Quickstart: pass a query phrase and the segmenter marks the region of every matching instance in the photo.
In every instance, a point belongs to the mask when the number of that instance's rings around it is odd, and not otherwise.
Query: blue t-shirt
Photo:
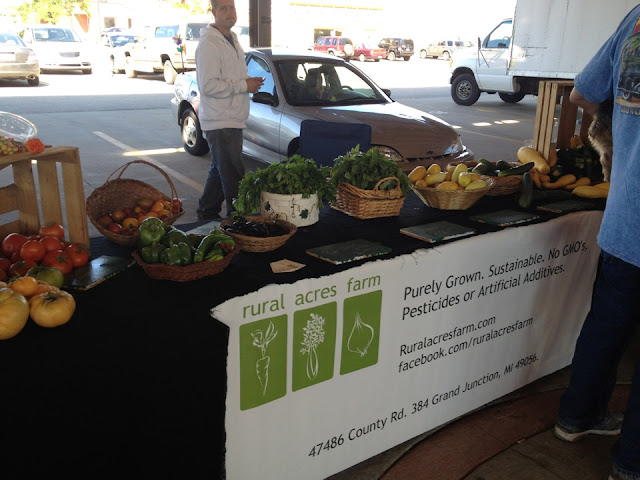
[[[599,103],[614,97],[613,128],[613,156],[611,176],[611,186],[597,242],[603,250],[640,268],[640,4],[628,14],[614,33],[605,43],[575,79],[575,88],[588,102]]]

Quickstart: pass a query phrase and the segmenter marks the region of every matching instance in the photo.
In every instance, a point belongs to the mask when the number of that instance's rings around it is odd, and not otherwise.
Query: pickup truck
[[[178,72],[191,71],[196,69],[195,58],[195,52],[200,36],[201,30],[207,26],[208,21],[186,21],[184,22],[169,22],[145,27],[136,42],[128,44],[124,53],[125,57],[125,73],[128,78],[135,78],[140,73],[163,73],[165,82],[173,85]],[[178,52],[177,37],[181,40],[185,48],[184,52]]]

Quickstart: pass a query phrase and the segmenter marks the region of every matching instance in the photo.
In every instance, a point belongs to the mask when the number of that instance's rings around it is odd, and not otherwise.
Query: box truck
[[[467,54],[453,56],[451,63],[451,96],[458,105],[473,105],[479,98],[481,93],[497,93],[506,103],[516,103],[529,94],[537,95],[539,82],[543,80],[573,80],[616,28],[628,12],[637,4],[638,0],[617,0],[613,1],[593,0],[517,0],[513,17],[502,20],[482,41],[479,37],[477,49],[469,49]]]

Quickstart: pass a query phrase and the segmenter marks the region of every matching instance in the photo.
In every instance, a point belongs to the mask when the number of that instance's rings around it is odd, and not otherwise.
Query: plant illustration
[[[313,313],[310,313],[311,319],[307,320],[307,325],[303,328],[304,336],[302,343],[303,348],[299,351],[304,355],[307,355],[306,369],[307,377],[311,380],[315,379],[319,370],[319,363],[316,349],[324,340],[325,331],[324,330],[325,319],[321,316]]]
[[[366,355],[367,351],[373,340],[375,332],[373,327],[361,320],[360,313],[356,312],[355,317],[355,321],[347,342],[347,348],[349,352],[358,353],[362,358]]]
[[[256,363],[256,373],[263,390],[262,393],[265,396],[268,384],[270,358],[267,354],[267,348],[269,343],[277,336],[278,332],[270,321],[265,334],[261,329],[257,329],[251,333],[253,340],[253,346],[259,348],[261,353],[261,357]]]

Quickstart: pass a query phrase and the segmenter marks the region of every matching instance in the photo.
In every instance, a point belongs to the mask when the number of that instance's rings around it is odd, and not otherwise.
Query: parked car
[[[387,55],[386,50],[383,48],[367,45],[363,43],[357,43],[354,47],[353,57],[359,59],[359,61],[363,62],[367,60],[372,60],[377,62],[381,59],[385,59]]]
[[[385,49],[387,53],[387,59],[392,61],[397,58],[401,58],[406,61],[410,60],[414,53],[414,43],[412,39],[394,38],[384,38],[379,42],[378,46]]]
[[[167,22],[144,27],[143,32],[139,34],[137,42],[125,45],[125,54],[126,58],[125,71],[128,78],[135,78],[139,72],[151,73],[163,73],[165,82],[169,84],[173,84],[178,72],[195,70],[195,52],[202,30],[207,27],[208,21],[185,21]],[[182,40],[186,50],[184,55],[177,51],[177,46],[174,38],[179,36]]]
[[[428,166],[436,162],[442,166],[450,162],[471,160],[474,154],[463,145],[459,133],[448,124],[428,113],[401,104],[390,99],[390,91],[381,88],[356,67],[341,59],[311,52],[296,54],[286,50],[256,49],[245,54],[249,76],[260,76],[266,78],[260,92],[251,95],[250,113],[244,133],[243,152],[247,157],[268,163],[277,162],[298,152],[301,121],[311,119],[350,123],[366,123],[372,126],[371,145],[379,148],[384,154],[398,162],[403,170],[408,172],[418,165]],[[200,100],[195,71],[178,75],[174,87],[174,97],[171,101],[173,117],[180,129],[185,150],[194,155],[202,155],[208,151],[208,146],[202,135],[198,115]]]
[[[27,46],[34,50],[38,59],[41,71],[52,70],[80,70],[86,74],[92,74],[92,65],[88,52],[88,48],[81,38],[73,29],[53,25],[41,24],[43,25],[27,26],[18,32]]]
[[[11,80],[26,79],[29,85],[36,87],[39,83],[40,67],[35,52],[26,46],[22,39],[16,34],[5,32],[0,32],[0,79]]]
[[[109,63],[111,71],[115,74],[122,73],[125,71],[126,59],[125,53],[127,44],[137,42],[137,35],[131,33],[121,32],[110,32],[108,33],[104,33],[101,37],[104,54],[103,55]]]
[[[429,57],[434,58],[442,58],[445,60],[449,60],[456,51],[467,47],[467,42],[460,40],[443,40],[430,44],[425,49],[421,49],[419,53],[421,58],[425,58]]]
[[[350,38],[339,36],[322,36],[317,38],[316,42],[313,47],[313,50],[344,58],[344,59],[349,60],[354,54],[354,50],[353,43]]]

